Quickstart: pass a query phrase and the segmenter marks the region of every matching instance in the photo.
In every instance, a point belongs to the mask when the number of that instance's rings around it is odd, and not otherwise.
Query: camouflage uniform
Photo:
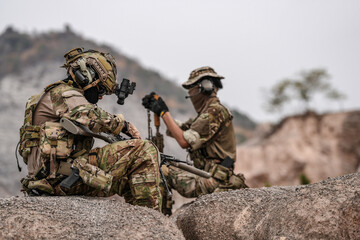
[[[245,179],[242,174],[234,174],[233,169],[233,164],[236,160],[236,143],[234,129],[232,121],[233,117],[230,111],[222,105],[216,95],[218,88],[223,88],[219,80],[225,78],[217,74],[213,68],[207,66],[196,69],[190,73],[189,79],[181,85],[189,91],[189,96],[198,115],[194,120],[190,119],[184,124],[176,121],[179,126],[183,131],[183,136],[185,140],[190,146],[188,150],[195,167],[210,173],[212,177],[208,179],[203,178],[185,171],[172,167],[166,169],[168,181],[170,186],[178,191],[183,197],[196,197],[205,194],[232,189],[246,188]],[[171,136],[171,132],[167,131],[167,135]],[[231,164],[224,164],[230,161]]]
[[[213,96],[208,101],[203,109],[194,120],[190,119],[185,123],[179,125],[184,131],[184,138],[192,148],[189,151],[190,158],[194,162],[194,166],[210,173],[212,177],[208,179],[201,177],[174,167],[169,167],[167,177],[168,182],[171,187],[179,192],[183,197],[197,197],[204,194],[208,194],[213,192],[226,191],[230,189],[237,189],[246,187],[244,176],[241,174],[234,174],[233,169],[225,167],[219,163],[228,156],[236,162],[236,144],[231,112],[225,107],[221,105],[217,97]]]
[[[83,125],[97,133],[103,132],[118,135],[124,126],[124,119],[121,114],[115,115],[110,114],[95,105],[89,103],[83,95],[83,91],[65,82],[61,81],[46,88],[44,93],[30,98],[26,108],[34,111],[26,111],[24,126],[20,129],[21,143],[20,152],[28,166],[28,176],[22,180],[24,190],[30,193],[34,190],[43,193],[53,195],[70,195],[109,196],[116,194],[123,196],[127,202],[135,205],[146,206],[161,211],[162,198],[159,187],[158,151],[150,141],[135,139],[113,143],[100,148],[91,149],[94,141],[91,137],[73,135],[60,128],[56,130],[60,118],[67,118]],[[66,176],[62,175],[58,164],[62,162],[66,162],[79,169],[80,180],[69,190],[60,187],[60,183]],[[66,147],[60,148],[61,144]]]

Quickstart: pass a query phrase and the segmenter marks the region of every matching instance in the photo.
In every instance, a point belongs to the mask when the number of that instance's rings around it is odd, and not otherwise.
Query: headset
[[[214,82],[213,84],[212,80],[205,78],[197,84],[199,87],[199,92],[193,95],[191,95],[185,96],[186,99],[189,98],[199,95],[200,93],[204,93],[206,95],[211,95],[211,94],[214,90]]]
[[[203,79],[205,80],[202,80],[199,84],[200,91],[204,93],[205,95],[209,95],[213,92],[214,88],[214,85],[212,81],[208,79]]]

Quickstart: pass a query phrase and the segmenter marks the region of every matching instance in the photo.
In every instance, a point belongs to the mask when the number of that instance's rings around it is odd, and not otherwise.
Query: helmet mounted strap
[[[78,81],[77,81],[75,76],[72,70],[72,67],[70,67],[69,70],[69,72],[74,82],[75,81],[76,82],[79,88],[83,90],[83,89]]]
[[[97,85],[100,81],[100,79],[97,80],[89,84],[83,88],[84,91],[88,89]]]

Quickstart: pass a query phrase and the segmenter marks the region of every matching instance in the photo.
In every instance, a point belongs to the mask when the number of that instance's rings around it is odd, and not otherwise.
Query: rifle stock
[[[64,128],[71,133],[75,135],[80,135],[98,138],[104,140],[105,142],[112,143],[116,141],[110,137],[95,133],[90,130],[84,126],[80,124],[76,124],[76,123],[70,120],[65,118],[61,118],[60,121],[61,124],[63,128]]]

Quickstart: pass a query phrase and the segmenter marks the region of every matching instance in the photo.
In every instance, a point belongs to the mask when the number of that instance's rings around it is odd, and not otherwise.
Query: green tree
[[[271,112],[280,111],[283,109],[284,105],[289,104],[293,100],[297,100],[303,103],[305,111],[310,110],[310,104],[316,94],[323,93],[325,97],[331,100],[341,100],[345,98],[345,95],[341,93],[337,90],[332,87],[329,81],[330,77],[326,70],[322,69],[314,69],[309,71],[304,71],[299,74],[299,76],[293,79],[286,79],[281,81],[272,87],[270,91],[268,92],[265,106],[267,111]]]
[[[274,86],[272,87],[268,96],[267,102],[265,107],[267,111],[271,112],[280,111],[283,109],[284,104],[289,102],[290,100],[291,102],[291,96],[289,92],[289,86],[291,85],[291,81],[289,80],[282,80],[282,81],[278,83]]]

